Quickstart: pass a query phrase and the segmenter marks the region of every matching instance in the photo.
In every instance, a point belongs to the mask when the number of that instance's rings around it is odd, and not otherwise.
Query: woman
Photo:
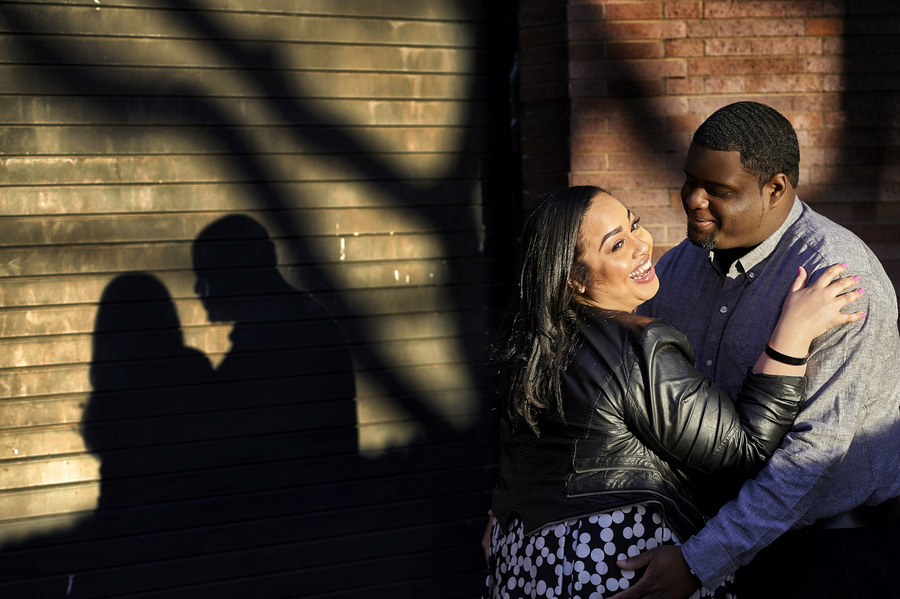
[[[807,288],[805,272],[800,268],[768,346],[745,379],[737,407],[693,366],[693,353],[684,335],[660,321],[633,314],[638,305],[657,294],[659,284],[651,263],[652,238],[630,211],[600,187],[574,187],[547,195],[526,223],[517,291],[504,341],[496,354],[500,365],[502,414],[500,475],[493,499],[487,598],[574,597],[601,599],[629,586],[632,573],[617,569],[616,558],[689,537],[717,507],[714,489],[730,488],[736,476],[750,477],[773,451],[798,412],[805,388],[803,359],[813,339],[834,325],[859,321],[864,315],[839,312],[860,294],[847,292],[857,281],[837,278],[845,268],[836,264]],[[729,597],[728,587],[701,591],[703,597]]]

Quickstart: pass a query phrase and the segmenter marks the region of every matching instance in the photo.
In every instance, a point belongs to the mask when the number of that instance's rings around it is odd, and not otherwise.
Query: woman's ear
[[[569,287],[573,289],[577,294],[584,294],[585,290],[585,285],[582,284],[570,278],[567,283]]]

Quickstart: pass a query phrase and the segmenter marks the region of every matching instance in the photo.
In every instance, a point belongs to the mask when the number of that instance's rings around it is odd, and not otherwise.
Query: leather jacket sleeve
[[[632,330],[630,351],[626,350],[626,369],[630,379],[627,384],[626,418],[634,418],[633,428],[646,445],[669,462],[689,471],[709,473],[725,470],[736,472],[756,470],[771,455],[789,429],[805,396],[806,378],[757,374],[748,370],[740,393],[735,402],[693,366],[693,353],[687,340],[680,332],[660,321],[653,321],[645,326]]]

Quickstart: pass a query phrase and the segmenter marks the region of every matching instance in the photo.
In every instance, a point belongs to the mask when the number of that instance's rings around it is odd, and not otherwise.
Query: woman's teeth
[[[643,264],[637,269],[628,276],[632,279],[638,279],[644,277],[649,271],[652,266],[651,262],[648,261]]]

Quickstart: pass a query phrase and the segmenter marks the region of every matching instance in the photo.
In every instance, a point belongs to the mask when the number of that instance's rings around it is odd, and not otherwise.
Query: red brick
[[[652,223],[667,223],[679,226],[684,230],[686,218],[684,211],[679,200],[677,205],[673,205],[668,207],[642,209],[641,213],[642,221],[647,220]],[[683,177],[683,173],[678,172],[678,187],[680,188]]]
[[[606,80],[591,79],[571,80],[569,86],[569,95],[571,98],[600,97],[609,97],[609,86]]]
[[[611,171],[603,172],[602,177],[603,182],[600,186],[610,189],[619,189],[638,188],[647,189],[657,188],[664,189],[676,186],[681,187],[683,174],[655,168],[640,171]]]
[[[806,31],[807,35],[818,36],[834,36],[841,35],[843,28],[843,20],[838,18],[819,18],[817,19],[809,19],[807,22]]]
[[[700,78],[685,77],[687,78],[670,78],[666,80],[666,91],[667,95],[692,95],[701,94],[706,92],[706,85],[704,80]]]
[[[623,118],[630,118],[635,117],[636,103],[629,101],[623,101],[619,99],[610,98],[606,99],[573,99],[570,104],[571,113],[583,118],[596,118],[601,117],[612,118],[616,117]],[[651,117],[662,117],[686,113],[688,108],[688,102],[686,98],[650,97],[640,104],[642,108],[637,118],[643,119]]]
[[[846,90],[845,80],[843,75],[823,75],[822,90],[826,92],[842,92]]]
[[[684,23],[676,21],[651,21],[647,22],[585,23],[569,23],[569,40],[594,40],[598,39],[617,40],[626,40],[643,39],[641,40],[684,38],[687,34],[687,29]]]
[[[653,115],[637,115],[631,114],[626,116],[615,116],[606,120],[609,132],[622,134],[633,133],[666,133],[666,118],[661,116]]]
[[[825,0],[823,3],[823,16],[841,16],[846,14],[846,4],[845,0]]]
[[[807,147],[802,150],[801,157],[801,163],[809,166],[821,164],[836,164],[837,162],[831,155],[837,156],[838,153],[826,148],[815,148]]]
[[[759,1],[738,1],[729,0],[720,1],[704,2],[704,15],[706,19],[761,17],[795,17],[799,16],[808,17],[822,15],[822,0],[810,0],[800,1],[796,0],[778,1],[769,0]]]
[[[554,155],[543,154],[535,156],[531,156],[523,153],[521,157],[523,171],[530,173],[543,173],[562,172],[570,169],[570,158],[568,154]]]
[[[605,16],[608,21],[625,20],[637,20],[660,19],[663,15],[663,5],[659,2],[651,2],[643,1],[644,2],[621,3],[609,3],[605,4]]]
[[[806,64],[805,71],[809,73],[829,74],[840,73],[844,72],[844,60],[840,57],[830,56],[828,57],[809,57],[805,59]]]
[[[637,59],[660,58],[667,56],[665,42],[656,40],[652,41],[648,41],[634,40],[636,41],[616,42],[611,42],[606,45],[606,54],[609,59]]]
[[[846,114],[840,111],[829,111],[824,113],[823,118],[823,127],[832,129],[843,128],[848,123],[848,118]]]
[[[681,115],[677,116],[672,116],[667,119],[667,129],[670,131],[676,131],[693,133],[701,125],[705,118],[698,115]]]
[[[813,130],[822,128],[823,124],[823,119],[821,113],[809,112],[795,113],[785,112],[784,115],[792,124],[795,130]]]
[[[597,77],[621,77],[624,68],[632,77],[643,78],[682,76],[687,75],[687,64],[685,60],[679,59],[658,59],[656,60],[603,61],[579,62],[571,62],[569,70],[570,76],[575,79]]]
[[[665,164],[666,154],[654,153],[630,152],[632,153],[612,153],[608,154],[608,169],[611,171],[636,170],[654,169],[659,167],[660,164]]]
[[[710,94],[737,94],[746,93],[748,89],[748,78],[743,76],[725,76],[721,77],[708,77],[706,80],[706,92]]]
[[[665,95],[665,80],[661,78],[656,79],[613,79],[607,80],[608,97],[614,99],[620,98],[649,97],[656,97]]]
[[[668,194],[667,190],[653,189],[644,190],[640,189],[629,189],[617,198],[627,206],[641,206],[646,207],[650,206],[657,207],[664,207],[668,205]],[[642,213],[644,209],[642,208],[640,212]],[[638,216],[644,216],[639,213]]]
[[[807,92],[818,92],[823,90],[823,81],[821,76],[817,75],[774,75],[770,76],[760,76],[748,78],[748,93],[761,93],[766,94],[784,92],[792,93]]]
[[[689,73],[693,76],[701,75],[748,74],[780,74],[803,73],[803,59],[799,58],[716,58],[714,59],[690,59],[688,65]]]
[[[682,40],[665,41],[666,56],[674,58],[681,57],[704,56],[704,44],[703,40],[686,39]]]
[[[602,153],[595,154],[572,154],[570,167],[572,171],[580,172],[587,171],[604,171],[609,170],[608,154]]]
[[[820,129],[816,131],[811,131],[808,133],[809,139],[807,144],[811,147],[836,147],[842,144],[843,140],[843,132],[839,130]]]
[[[821,39],[823,46],[823,53],[827,55],[832,54],[843,54],[845,50],[846,42],[843,37],[826,37],[828,38]]]
[[[603,6],[604,5],[588,3],[578,4],[569,3],[566,10],[568,22],[599,22],[605,20]]]
[[[675,2],[666,2],[665,7],[665,18],[670,19],[695,19],[702,18],[702,2],[690,1],[677,1]]]
[[[828,94],[805,95],[799,95],[793,98],[789,110],[796,111],[813,111],[830,112],[841,111],[843,104],[843,99],[841,94],[832,93]]]
[[[800,55],[820,55],[823,51],[823,40],[819,38],[797,38],[775,39],[764,38],[766,39],[713,39],[705,41],[705,55],[710,56],[753,56],[766,55],[770,56],[785,55],[795,56]]]
[[[688,98],[688,109],[683,113],[692,114],[697,114],[706,118],[718,109],[737,100],[743,100],[756,101],[767,105],[783,113],[789,110],[791,105],[791,100],[790,96],[770,95],[762,95],[757,97],[748,95],[738,98],[712,96],[714,97],[692,97]]]
[[[536,204],[536,200],[543,194],[551,190],[561,188],[569,185],[570,178],[567,171],[558,173],[541,173],[537,174],[525,173],[523,176],[523,207],[527,210],[533,209]]]
[[[647,137],[634,134],[584,135],[572,132],[571,141],[571,152],[576,153],[587,153],[608,152],[612,151],[621,152],[645,151],[649,150],[665,151],[669,149],[665,136],[653,136]]]
[[[770,19],[726,20],[721,21],[705,19],[704,20],[687,22],[687,36],[693,38],[738,37],[772,37],[801,36],[806,33],[805,21],[801,19]]]

